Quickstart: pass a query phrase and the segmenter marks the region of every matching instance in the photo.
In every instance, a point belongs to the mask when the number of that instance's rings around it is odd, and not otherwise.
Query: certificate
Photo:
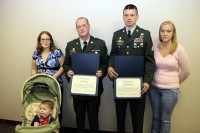
[[[99,54],[87,53],[73,53],[71,56],[71,68],[75,75],[71,78],[71,95],[76,95],[97,96],[98,94],[98,82],[99,78],[97,76],[96,78],[96,73],[99,69],[99,62],[100,58]]]
[[[141,92],[142,82],[142,78],[140,77],[136,77],[134,78],[119,78],[115,79],[114,84],[114,86],[115,90],[114,88],[115,97],[116,99],[125,98],[141,98]]]
[[[98,89],[98,78],[95,76],[79,75],[75,75],[72,77],[71,84],[71,94],[74,95],[82,95],[97,96],[98,94],[97,87]]]

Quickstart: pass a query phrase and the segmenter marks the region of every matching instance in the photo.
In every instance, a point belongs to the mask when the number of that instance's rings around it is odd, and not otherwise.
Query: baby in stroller
[[[49,100],[44,100],[46,101],[42,101],[39,107],[40,107],[40,113],[39,115],[35,115],[35,116],[31,124],[31,126],[41,126],[49,124],[54,121],[56,120],[52,117],[53,109],[54,105],[53,107],[53,102]]]
[[[60,127],[59,118],[60,109],[61,101],[61,94],[60,85],[56,79],[51,76],[47,74],[37,74],[32,76],[24,83],[24,84],[22,88],[21,95],[22,103],[23,107],[22,120],[22,124],[16,126],[15,131],[17,133],[53,133],[58,132]],[[49,116],[50,120],[48,120],[48,124],[40,126],[31,126],[31,124],[33,125],[37,125],[34,121],[41,118],[37,115],[43,116],[45,118]],[[47,101],[51,101],[53,105],[50,105],[50,109],[47,113],[42,112],[43,109],[46,104]]]

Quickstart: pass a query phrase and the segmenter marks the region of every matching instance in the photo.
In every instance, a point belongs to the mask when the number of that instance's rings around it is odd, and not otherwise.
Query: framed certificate
[[[114,80],[114,94],[116,99],[119,98],[138,98],[142,98],[141,93],[142,86],[143,82],[144,68],[144,57],[142,56],[115,56],[115,70],[118,74],[118,78]]]
[[[97,96],[98,94],[98,87],[99,79],[100,78],[96,77],[96,73],[99,69],[99,62],[100,58],[99,54],[87,53],[73,53],[71,56],[71,68],[75,75],[71,78],[71,95],[93,96]]]
[[[93,96],[97,96],[98,94],[98,80],[99,78],[95,76],[81,75],[74,75],[71,80],[71,95],[82,95]]]
[[[136,77],[132,78],[118,78],[114,80],[114,91],[115,97],[116,99],[131,98],[141,98],[142,81],[142,77]]]

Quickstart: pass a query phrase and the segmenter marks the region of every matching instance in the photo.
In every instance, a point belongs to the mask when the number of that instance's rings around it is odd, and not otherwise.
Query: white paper
[[[73,78],[71,88],[71,93],[82,94],[95,95],[97,90],[97,78],[96,76],[92,76],[78,75],[74,75]]]
[[[116,97],[121,98],[119,97],[124,98],[132,98],[130,97],[134,98],[138,98],[141,97],[141,79],[139,78],[119,78],[117,79],[116,80]]]

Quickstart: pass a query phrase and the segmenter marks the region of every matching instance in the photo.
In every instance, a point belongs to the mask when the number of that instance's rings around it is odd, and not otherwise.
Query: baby
[[[35,115],[35,116],[31,124],[31,126],[41,126],[49,124],[55,120],[51,115],[52,115],[53,111],[53,102],[48,100],[44,100],[46,101],[42,101],[40,105],[40,113],[39,115]]]

